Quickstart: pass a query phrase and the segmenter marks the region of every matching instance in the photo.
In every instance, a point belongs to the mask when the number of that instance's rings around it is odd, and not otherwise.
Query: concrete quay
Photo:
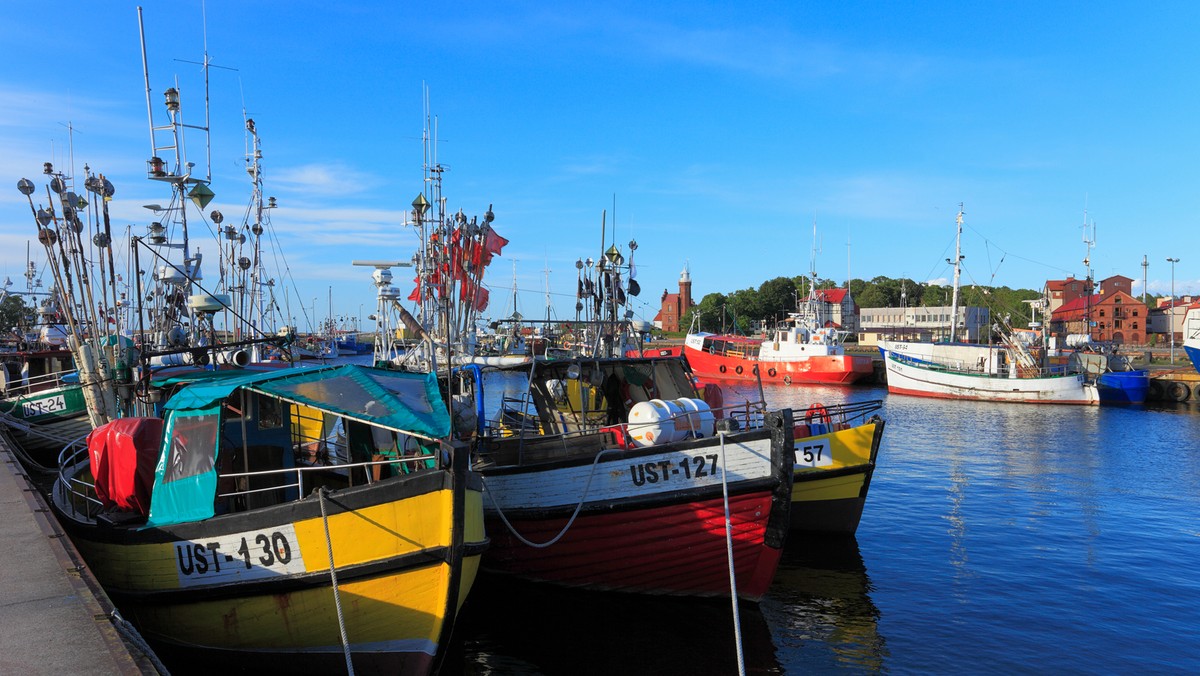
[[[11,441],[0,426],[0,508],[5,516],[0,521],[0,674],[130,674],[157,673],[149,659],[139,651],[130,649],[110,618],[113,607],[15,457]]]

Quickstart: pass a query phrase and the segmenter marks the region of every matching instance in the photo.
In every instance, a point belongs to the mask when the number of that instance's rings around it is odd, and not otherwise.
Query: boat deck
[[[4,428],[0,426],[0,508],[5,515],[0,527],[0,601],[0,672],[30,674],[129,674],[156,673],[145,655],[131,652],[109,618],[112,607],[18,462]]]

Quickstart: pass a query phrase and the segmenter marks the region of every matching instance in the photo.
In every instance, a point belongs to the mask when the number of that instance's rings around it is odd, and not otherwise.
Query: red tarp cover
[[[148,515],[155,471],[162,435],[163,420],[156,418],[135,418],[117,419],[92,431],[87,440],[97,497],[105,507],[115,506],[121,509]]]

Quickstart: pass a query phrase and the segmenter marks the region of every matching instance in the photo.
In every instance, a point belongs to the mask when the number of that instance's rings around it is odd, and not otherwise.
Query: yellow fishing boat
[[[819,404],[811,405],[802,418],[797,412],[794,433],[794,451],[795,459],[792,491],[790,530],[795,531],[854,534],[859,524],[875,466],[885,424],[877,412],[883,405],[878,400],[825,407]]]
[[[64,454],[52,505],[91,568],[127,619],[164,655],[195,656],[243,668],[306,673],[354,670],[397,673],[429,673],[438,667],[458,611],[474,581],[480,555],[486,547],[480,481],[472,474],[467,449],[449,443],[450,418],[434,376],[347,365],[215,378],[186,385],[167,400],[164,418],[126,418],[94,430],[85,449]]]

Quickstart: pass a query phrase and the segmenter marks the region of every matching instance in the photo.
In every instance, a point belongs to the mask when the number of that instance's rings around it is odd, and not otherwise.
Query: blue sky
[[[214,206],[236,222],[250,195],[244,168],[243,102],[263,138],[265,189],[280,202],[271,219],[300,288],[295,306],[316,304],[322,317],[332,288],[336,314],[369,313],[375,302],[367,270],[350,266],[352,259],[409,258],[416,244],[403,212],[422,187],[423,83],[428,86],[449,209],[480,215],[493,203],[498,232],[512,241],[489,270],[493,317],[510,313],[514,259],[521,313],[543,315],[547,266],[558,318],[573,318],[574,260],[599,255],[601,213],[616,217],[617,242],[638,241],[639,316],[653,318],[663,289],[676,290],[679,271],[689,264],[697,298],[808,271],[814,219],[821,242],[816,268],[821,277],[948,279],[956,207],[966,208],[965,282],[1039,288],[1046,279],[1085,275],[1084,210],[1096,231],[1093,264],[1097,278],[1123,273],[1140,288],[1145,254],[1150,292],[1168,293],[1175,256],[1175,290],[1200,294],[1198,207],[1200,7],[1198,3],[894,2],[828,3],[466,3],[209,2],[145,3],[153,105],[161,117],[162,92],[178,77],[189,122],[203,111],[199,71],[206,21],[211,80]],[[149,145],[136,5],[122,1],[0,4],[0,176],[0,274],[19,278],[34,225],[15,181],[39,178],[42,161],[67,168],[68,121],[73,126],[76,175],[86,162],[115,183],[114,222],[143,228],[152,218],[141,205],[165,200],[163,187],[144,178]],[[216,255],[216,244],[200,243],[207,259]]]

